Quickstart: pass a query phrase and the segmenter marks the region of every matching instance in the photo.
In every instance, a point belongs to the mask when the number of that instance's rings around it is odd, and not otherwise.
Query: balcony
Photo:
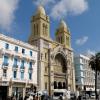
[[[34,65],[36,61],[33,56],[32,58],[30,55],[22,54],[22,53],[11,50],[3,49],[4,48],[0,49],[0,56],[1,54],[5,55],[6,54],[10,56],[16,56],[20,58],[21,59],[22,58],[23,60],[23,58],[29,61],[31,60],[33,63]]]
[[[5,61],[2,66],[3,69],[8,69],[8,67],[9,63],[5,63]]]
[[[22,65],[20,68],[21,71],[24,71],[25,69],[24,65],[23,67]]]
[[[12,81],[18,83],[26,83],[26,79],[14,78],[12,78]]]
[[[18,65],[14,64],[13,66],[13,70],[17,70],[18,69]]]
[[[13,52],[11,50],[5,49],[1,48],[3,49],[0,49],[1,54],[13,55]]]
[[[29,73],[32,73],[33,72],[33,68],[31,67],[28,69]]]

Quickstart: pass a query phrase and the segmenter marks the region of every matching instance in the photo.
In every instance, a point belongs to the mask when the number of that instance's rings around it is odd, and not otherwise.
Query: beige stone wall
[[[40,56],[42,53],[42,60],[39,61],[39,68],[38,66],[40,80],[39,80],[41,87],[40,85],[40,90],[41,90],[45,89],[45,85],[47,85],[48,88],[46,89],[49,89],[49,81],[51,84],[50,83],[51,87],[51,91],[53,92],[54,88],[54,83],[55,79],[57,81],[65,82],[67,81],[68,85],[72,90],[75,86],[73,85],[75,85],[74,81],[75,77],[74,72],[74,68],[72,71],[72,62],[73,64],[72,59],[72,55],[73,57],[70,41],[70,34],[69,30],[64,27],[65,28],[61,28],[58,32],[58,36],[57,34],[56,39],[57,37],[61,37],[62,35],[62,44],[54,41],[50,40],[50,24],[49,17],[46,15],[40,14],[36,14],[38,15],[32,16],[31,23],[31,29],[32,33],[29,40],[33,42],[29,42],[34,45],[34,43],[39,42],[39,44],[37,46],[40,48],[39,51]],[[48,49],[50,49],[54,56],[58,53],[61,52],[60,53],[64,52],[64,55],[63,55],[66,59],[66,63],[69,59],[70,62],[67,65],[67,70],[65,73],[62,71],[62,67],[59,63],[59,65],[55,64],[55,59],[53,59],[53,62],[50,54],[50,69],[48,65],[49,64],[48,59],[49,61],[48,56]],[[38,24],[39,25],[38,29],[38,33],[37,35],[34,31],[34,24]],[[45,35],[44,32],[43,25],[46,25],[47,27],[47,32]],[[62,74],[64,74],[64,76],[60,75],[56,76],[58,75],[55,76],[55,73]],[[66,38],[67,36],[69,39],[69,40]],[[60,51],[59,50],[59,49],[63,49]],[[49,75],[50,73],[50,77]],[[50,78],[50,82],[49,80]],[[58,77],[59,76],[61,77]],[[66,79],[67,77],[67,80]]]

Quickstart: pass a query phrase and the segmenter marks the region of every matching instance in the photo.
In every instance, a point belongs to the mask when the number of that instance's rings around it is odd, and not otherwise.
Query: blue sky
[[[41,3],[44,7],[46,11],[46,14],[50,16],[50,29],[51,37],[54,38],[55,31],[56,29],[59,25],[60,19],[62,19],[63,18],[70,29],[71,35],[71,40],[72,48],[75,50],[73,51],[79,53],[90,52],[88,53],[96,52],[100,51],[100,45],[99,47],[100,39],[100,10],[99,12],[100,6],[100,1],[98,0],[0,0],[0,33],[10,36],[23,41],[27,41],[29,36],[31,32],[30,27],[30,17],[36,13],[37,6]]]

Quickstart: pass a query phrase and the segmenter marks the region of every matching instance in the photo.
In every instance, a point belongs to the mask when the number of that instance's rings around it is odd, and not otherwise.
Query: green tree
[[[96,100],[97,100],[97,72],[100,72],[100,52],[96,53],[96,54],[91,56],[89,63],[90,67],[91,65],[92,70],[96,71],[95,72],[95,90]]]

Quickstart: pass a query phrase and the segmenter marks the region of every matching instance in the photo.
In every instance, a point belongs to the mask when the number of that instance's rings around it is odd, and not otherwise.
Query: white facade
[[[100,90],[100,72],[98,72],[97,75],[97,89]]]
[[[76,87],[81,90],[87,89],[85,90],[88,91],[94,91],[95,81],[95,75],[93,74],[95,74],[93,70],[92,72],[92,69],[90,67],[88,61],[89,63],[89,58],[88,57],[81,54],[79,55],[78,55],[74,57],[75,71],[76,83]]]
[[[0,86],[7,86],[8,94],[6,95],[11,96],[13,92],[15,95],[17,91],[18,92],[22,92],[23,96],[24,97],[26,89],[29,88],[30,88],[31,85],[33,85],[37,86],[37,56],[38,52],[36,47],[35,46],[31,46],[30,44],[20,41],[4,35],[2,34],[0,34]]]

